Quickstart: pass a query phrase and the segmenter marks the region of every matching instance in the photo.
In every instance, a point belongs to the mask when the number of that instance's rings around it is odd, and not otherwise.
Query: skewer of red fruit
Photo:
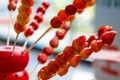
[[[44,80],[50,79],[51,77],[56,76],[54,75],[58,72],[59,75],[62,76],[66,73],[67,73],[68,69],[66,70],[65,68],[69,67],[69,66],[76,67],[79,63],[81,59],[85,59],[89,57],[92,53],[93,52],[97,52],[101,50],[102,49],[101,44],[101,43],[102,42],[103,45],[111,45],[115,37],[116,33],[116,31],[115,31],[109,30],[111,31],[107,31],[103,33],[102,34],[96,41],[98,40],[102,40],[101,41],[101,42],[99,42],[97,42],[97,47],[95,42],[95,44],[92,42],[96,40],[94,40],[94,39],[90,41],[89,46],[87,46],[86,42],[90,40],[91,36],[87,41],[85,36],[81,36],[73,40],[72,45],[73,46],[67,46],[63,51],[63,53],[58,54],[55,59],[50,61],[47,66],[44,67],[40,69],[40,71],[38,73],[38,79],[41,80],[41,79]],[[51,64],[56,66],[55,67],[51,67],[50,63]],[[105,26],[104,27],[106,30],[109,29]],[[66,65],[68,64],[70,65],[66,67],[65,66]],[[102,29],[100,27],[100,29],[98,31]],[[98,34],[100,34],[99,31]],[[63,67],[64,65],[64,68]]]
[[[43,16],[48,8],[50,4],[48,3],[50,2],[45,1],[41,3],[43,4],[39,6],[34,17],[29,26],[31,27],[28,27],[26,31],[24,33],[25,38],[26,36],[26,40],[23,46],[25,47],[27,44],[29,37],[33,35],[34,31],[38,29],[39,28],[39,24],[42,23],[43,20]]]
[[[8,32],[7,43],[6,41],[7,46],[9,46],[10,38],[10,30],[12,22],[12,12],[15,11],[16,7],[16,5],[18,2],[18,0],[9,0],[8,9],[10,13],[10,17],[9,15],[10,19],[8,30]]]

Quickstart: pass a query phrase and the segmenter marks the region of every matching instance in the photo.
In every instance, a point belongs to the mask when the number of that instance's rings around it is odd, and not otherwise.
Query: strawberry
[[[93,52],[97,52],[100,51],[101,47],[102,48],[104,44],[101,40],[93,40],[90,44],[91,48]]]
[[[111,31],[112,30],[112,26],[103,26],[105,25],[101,26],[100,27],[98,30],[98,36],[100,37],[104,32]]]
[[[73,68],[77,67],[80,62],[81,58],[80,55],[76,55],[69,61],[70,65],[70,66],[75,67]]]
[[[55,61],[56,61],[58,66],[60,67],[64,66],[67,62],[67,60],[64,54],[63,53],[60,53],[56,56]]]
[[[113,41],[117,33],[116,31],[110,31],[103,33],[100,38],[102,41],[104,43],[108,45],[110,45]]]
[[[58,73],[59,76],[61,76],[65,75],[68,71],[70,66],[69,63],[59,69],[57,73]]]
[[[83,36],[81,36],[73,40],[72,45],[73,49],[77,51],[78,52],[82,51],[86,46],[86,38],[83,34]]]
[[[80,54],[81,58],[85,59],[89,57],[92,53],[92,49],[89,47],[85,48],[80,52]]]

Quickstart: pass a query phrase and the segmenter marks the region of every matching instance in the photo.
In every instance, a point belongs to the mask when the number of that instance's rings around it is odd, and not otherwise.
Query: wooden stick
[[[35,70],[39,65],[39,61],[32,70],[29,75],[31,77]]]
[[[12,57],[14,54],[14,52],[16,45],[18,39],[19,33],[18,35],[17,33],[16,38],[14,42],[13,50],[12,53]]]
[[[23,46],[25,48],[28,42],[29,38],[30,37],[27,37]]]
[[[8,33],[6,45],[9,46],[10,38],[10,32],[12,21],[12,9],[10,12],[9,18],[10,16],[10,21],[9,19],[10,23],[9,21]]]
[[[37,39],[27,50],[29,51],[33,48],[40,39],[48,32],[53,28],[51,27],[50,27]]]

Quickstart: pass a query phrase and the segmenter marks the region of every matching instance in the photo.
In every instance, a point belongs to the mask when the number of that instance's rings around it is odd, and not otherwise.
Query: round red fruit
[[[56,36],[60,39],[63,39],[66,33],[66,30],[64,29],[60,29],[56,32]]]
[[[44,53],[40,53],[37,58],[39,62],[39,63],[44,64],[47,60],[48,56]]]

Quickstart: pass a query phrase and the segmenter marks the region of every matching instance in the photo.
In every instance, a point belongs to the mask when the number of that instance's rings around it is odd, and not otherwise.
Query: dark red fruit
[[[105,25],[101,26],[100,27],[98,30],[98,35],[99,37],[104,33],[108,31],[111,31],[112,30],[112,26],[103,26]]]
[[[43,15],[41,13],[37,13],[34,18],[38,23],[41,23],[43,20]]]
[[[38,29],[39,25],[39,23],[35,20],[34,20],[30,23],[30,27],[31,25],[33,29],[36,30]]]
[[[56,56],[55,60],[58,66],[60,67],[64,66],[67,62],[67,60],[64,54],[60,53]]]
[[[40,53],[37,58],[38,62],[42,64],[44,64],[47,60],[48,57],[47,54],[43,53]]]
[[[93,52],[97,52],[100,51],[101,47],[102,48],[104,44],[101,40],[95,40],[91,41],[90,45]]]
[[[8,10],[11,11],[12,10],[13,12],[16,8],[16,3],[13,1],[11,1],[8,5]]]
[[[100,38],[102,41],[104,43],[108,45],[110,45],[113,41],[117,33],[116,31],[110,31],[103,33]]]
[[[58,47],[59,43],[59,39],[56,35],[51,41],[50,39],[50,46],[54,48]]]
[[[87,43],[88,41],[88,47],[90,45],[91,41],[99,39],[98,38],[98,36],[96,35],[92,35],[88,38]]]
[[[56,16],[52,18],[50,22],[50,23],[53,28],[59,28],[61,26],[62,22],[62,21]]]
[[[86,46],[86,37],[84,35],[77,38],[78,39],[73,40],[72,45],[73,49],[77,51],[78,52],[82,51]]]
[[[76,54],[73,48],[71,47],[73,46],[69,46],[65,47],[65,49],[63,50],[63,54],[64,54],[66,59],[69,60]]]
[[[44,47],[42,52],[48,55],[49,56],[53,54],[54,53],[54,49],[50,46],[45,46],[47,47]]]
[[[28,71],[23,70],[22,71],[12,72],[0,72],[0,80],[29,80],[29,76],[27,72]]]
[[[59,29],[58,31],[57,29],[56,35],[59,39],[63,39],[64,38],[66,34],[66,30],[64,29]]]
[[[57,13],[59,14],[57,15],[60,20],[62,21],[66,21],[68,17],[68,16],[65,12],[65,10],[61,10]]]
[[[58,72],[57,72],[59,76],[61,76],[65,75],[68,71],[70,66],[69,63],[67,64],[58,70]]]
[[[29,54],[27,50],[25,48],[17,46],[15,48],[14,53],[12,56],[13,46],[0,46],[0,72],[14,72],[24,70],[28,63],[29,59]]]
[[[68,5],[67,5],[65,9],[65,13],[68,15],[74,15],[77,11],[76,7],[74,5],[70,4]]]
[[[50,2],[45,1],[41,4],[47,9],[48,8],[50,4],[48,3]]]
[[[91,55],[93,51],[92,50],[90,47],[86,47],[88,48],[84,48],[80,53],[81,58],[86,59]]]
[[[29,27],[24,33],[25,37],[29,37],[30,36],[34,33],[34,29],[31,27]]]
[[[45,14],[46,10],[46,8],[42,5],[38,7],[37,12],[38,13],[40,13]]]
[[[69,62],[70,66],[75,67],[73,68],[77,67],[80,62],[81,58],[80,55],[75,55]]]
[[[85,9],[86,5],[86,3],[82,0],[74,0],[73,5],[78,9],[83,9],[81,10]]]

